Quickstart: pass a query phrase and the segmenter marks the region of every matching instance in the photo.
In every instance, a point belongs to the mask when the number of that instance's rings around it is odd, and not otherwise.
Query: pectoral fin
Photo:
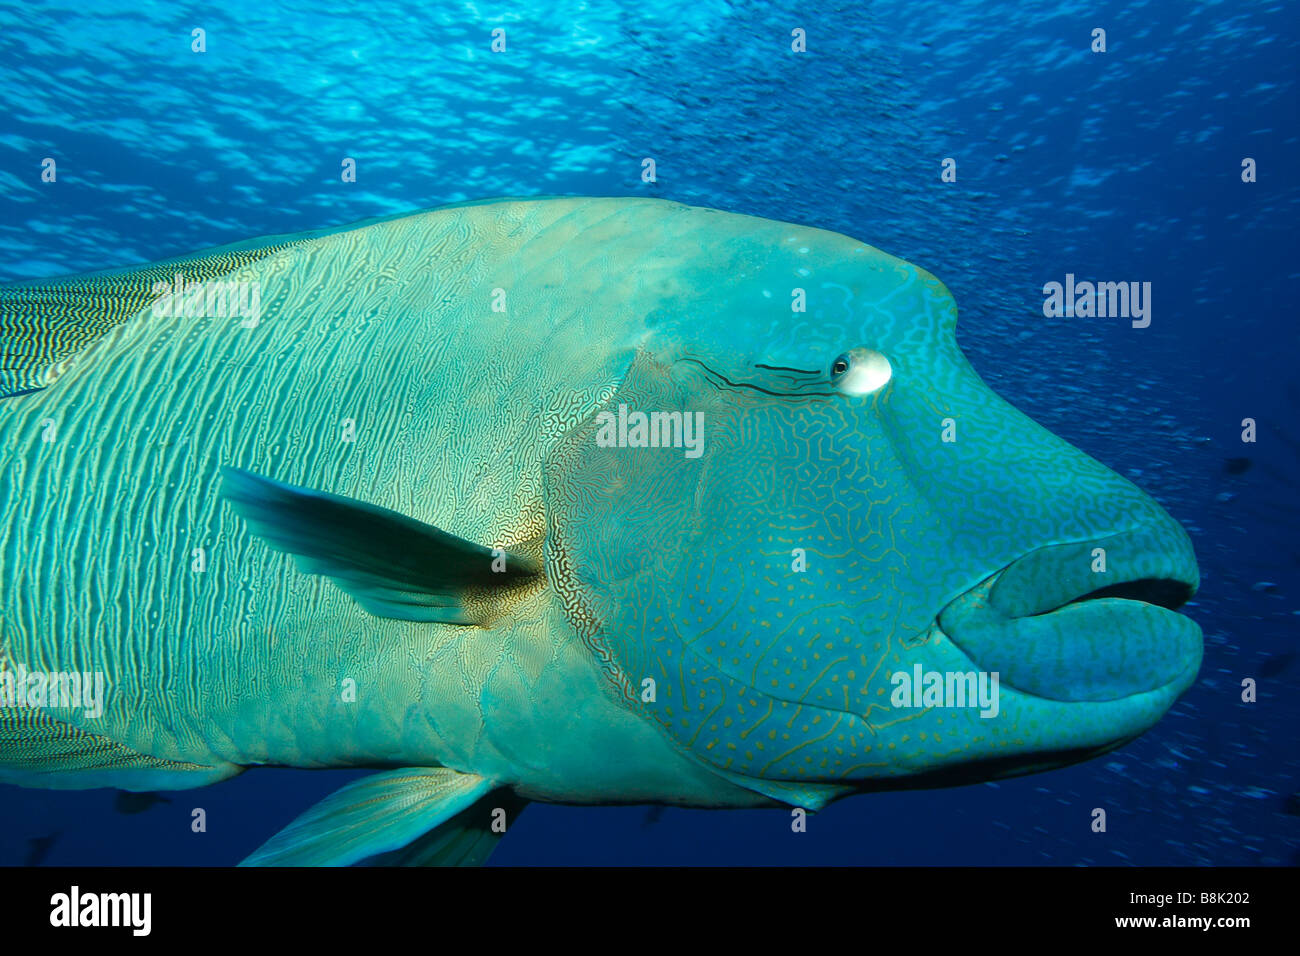
[[[372,856],[404,847],[466,810],[496,787],[493,782],[480,776],[443,768],[416,768],[377,773],[345,786],[301,815],[240,864],[244,866],[346,866]]]
[[[223,493],[256,534],[276,549],[291,553],[304,573],[328,576],[368,611],[380,617],[427,622],[483,624],[496,615],[508,594],[538,579],[542,569],[534,558],[511,551],[494,550],[465,540],[400,513],[353,499],[289,485],[234,468],[223,468]]]

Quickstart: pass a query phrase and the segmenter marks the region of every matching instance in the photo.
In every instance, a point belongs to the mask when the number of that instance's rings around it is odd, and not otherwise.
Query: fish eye
[[[842,392],[849,395],[858,396],[869,394],[878,390],[890,381],[892,374],[892,368],[887,358],[880,352],[860,346],[842,354],[833,361],[831,368],[831,378],[834,385]]]

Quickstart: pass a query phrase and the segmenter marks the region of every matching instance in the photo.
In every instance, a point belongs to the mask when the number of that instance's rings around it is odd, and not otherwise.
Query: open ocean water
[[[1198,681],[1155,728],[1117,751],[1078,766],[991,784],[860,796],[833,804],[792,834],[787,812],[529,806],[490,864],[1293,864],[1300,862],[1300,500],[1300,362],[1296,257],[1300,202],[1300,13],[1285,2],[775,2],[369,3],[330,8],[308,3],[0,2],[0,281],[31,279],[146,262],[257,236],[296,232],[474,198],[559,195],[653,196],[840,231],[930,270],[950,288],[960,308],[958,339],[977,371],[1001,395],[1060,436],[1143,487],[1190,531],[1201,566],[1202,588],[1187,610],[1205,631],[1205,658]],[[61,792],[0,787],[0,863],[230,865],[300,813],[360,771],[254,770],[214,787],[124,803],[110,791]],[[1043,285],[1066,275],[1152,283],[1150,327],[1110,318],[1044,318]],[[1092,833],[1090,810],[1109,807],[1108,832]],[[207,810],[207,833],[190,832],[193,808]],[[44,158],[57,160],[57,183],[41,182]],[[341,181],[342,158],[356,159],[356,183]],[[1241,442],[1244,418],[1257,421],[1258,441]],[[791,52],[793,29],[806,30],[807,52]],[[943,159],[956,159],[957,182],[941,181]],[[491,32],[506,29],[507,51],[493,54]],[[1093,29],[1106,30],[1106,52],[1091,51]],[[642,181],[643,158],[656,160],[656,182]],[[1257,701],[1242,702],[1245,678],[1257,681]],[[193,29],[205,30],[206,52],[191,50]],[[1243,182],[1243,159],[1255,160],[1256,182]]]

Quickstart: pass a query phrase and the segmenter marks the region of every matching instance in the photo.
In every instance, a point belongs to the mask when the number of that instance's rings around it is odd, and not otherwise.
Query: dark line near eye
[[[720,380],[733,390],[744,388],[774,397],[789,397],[793,398],[816,397],[834,397],[836,393],[810,392],[780,392],[772,391],[750,383],[742,382],[733,382],[704,363],[694,358],[685,358],[681,360],[690,362],[699,366],[710,376]]]
[[[810,371],[791,367],[774,366],[755,363],[755,368],[779,371],[788,371],[806,375],[815,376],[821,374],[815,370]]]

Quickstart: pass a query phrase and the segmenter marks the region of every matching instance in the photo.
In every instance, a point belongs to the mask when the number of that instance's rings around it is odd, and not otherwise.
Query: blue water
[[[769,2],[448,4],[372,2],[330,16],[308,3],[0,3],[0,281],[146,262],[252,236],[292,232],[465,199],[550,194],[651,195],[842,231],[925,267],[946,282],[960,306],[959,340],[977,370],[1000,393],[1052,430],[1144,487],[1191,531],[1202,567],[1203,588],[1189,609],[1207,637],[1199,681],[1152,731],[1119,751],[1077,767],[990,785],[851,798],[811,818],[807,834],[791,834],[788,813],[531,806],[512,828],[492,863],[1275,864],[1300,860],[1300,819],[1285,801],[1299,789],[1300,552],[1297,265],[1300,15],[1285,2],[1028,3],[897,0],[835,4]],[[263,770],[126,815],[116,811],[111,791],[68,793],[0,788],[0,864],[231,864],[355,773]],[[1066,275],[1152,282],[1152,325],[1140,331],[1121,319],[1043,318],[1042,285]],[[1108,833],[1090,832],[1090,810],[1108,808]],[[789,52],[792,28],[807,30],[808,53]],[[1242,418],[1259,422],[1258,443],[1240,442]],[[192,808],[207,809],[208,833],[190,832]],[[958,182],[940,182],[942,158],[957,159]],[[40,182],[43,158],[57,159],[58,183]],[[342,157],[357,159],[357,182],[340,181]],[[1258,702],[1240,701],[1245,677],[1259,680]],[[492,28],[506,28],[507,52],[490,52]],[[1107,30],[1107,53],[1089,51],[1093,28]],[[1242,158],[1257,160],[1258,182],[1241,182]],[[641,182],[642,158],[656,159],[658,182]],[[207,53],[190,51],[194,27],[206,30]]]

